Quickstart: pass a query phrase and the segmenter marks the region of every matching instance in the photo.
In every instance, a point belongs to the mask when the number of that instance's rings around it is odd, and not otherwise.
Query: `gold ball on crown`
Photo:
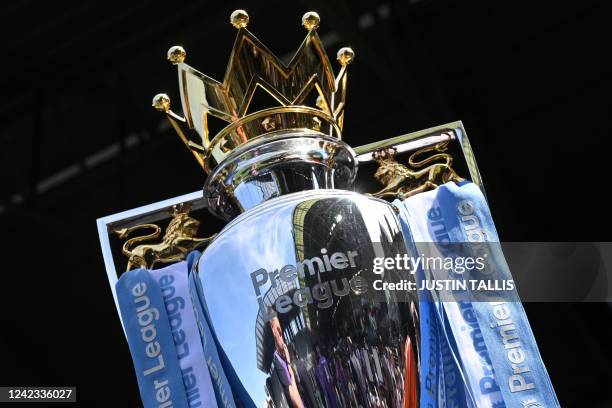
[[[340,63],[342,66],[346,66],[350,64],[354,60],[355,54],[351,47],[342,47],[337,53],[337,59]]]
[[[306,13],[305,13],[302,18],[302,24],[309,32],[318,28],[320,23],[320,17],[317,12],[311,11]]]
[[[170,99],[168,95],[163,93],[162,93],[155,95],[152,102],[152,105],[156,110],[164,112],[168,112],[170,109]]]
[[[248,26],[249,21],[249,17],[248,13],[244,10],[240,9],[233,11],[230,17],[230,21],[231,23],[236,29],[245,28]]]
[[[180,46],[173,46],[168,50],[167,54],[167,58],[171,63],[175,65],[184,62],[184,61],[186,57],[186,52],[184,48]]]

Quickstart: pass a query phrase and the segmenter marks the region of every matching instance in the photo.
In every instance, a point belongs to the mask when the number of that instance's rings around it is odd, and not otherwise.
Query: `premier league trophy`
[[[453,311],[416,285],[428,272],[408,273],[398,264],[381,266],[380,259],[398,259],[419,252],[417,241],[435,242],[437,236],[418,234],[420,219],[415,202],[450,186],[453,194],[466,194],[466,188],[483,199],[481,180],[462,124],[454,123],[352,149],[342,138],[348,67],[356,55],[350,47],[338,50],[339,73],[336,77],[317,31],[319,14],[309,11],[301,18],[307,37],[287,67],[247,29],[249,15],[238,9],[230,17],[238,33],[223,82],[218,82],[186,64],[186,51],[177,45],[168,51],[168,59],[177,67],[183,115],[174,113],[168,95],[156,94],[152,105],[164,114],[207,175],[203,190],[97,220],[109,278],[129,343],[145,407],[358,407],[481,406],[502,407],[507,399],[492,371],[480,378],[461,357],[463,341],[453,335]],[[228,223],[209,238],[198,237],[199,215],[205,209]],[[529,391],[540,385],[531,377],[512,377],[509,390]],[[214,135],[209,135],[209,115],[229,123]],[[275,106],[257,106],[258,95],[269,95]],[[162,227],[154,223],[170,219],[159,243]],[[133,236],[139,230],[147,230],[147,235]]]

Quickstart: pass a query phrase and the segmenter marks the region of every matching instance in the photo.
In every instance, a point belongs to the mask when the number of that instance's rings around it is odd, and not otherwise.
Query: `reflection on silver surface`
[[[208,178],[204,187],[204,197],[211,212],[222,218],[229,219],[269,199],[293,192],[318,189],[350,188],[356,176],[357,164],[354,153],[348,145],[338,139],[308,130],[301,130],[267,135],[263,137],[254,139],[236,149],[218,166]]]
[[[258,407],[392,407],[417,406],[419,338],[416,293],[408,293],[409,301],[397,299],[396,292],[388,292],[383,301],[367,289],[367,283],[381,277],[372,272],[373,258],[406,253],[404,239],[392,205],[381,200],[341,190],[321,190],[294,193],[269,201],[241,215],[229,224],[210,245],[200,259],[197,268],[211,322],[221,344],[243,385]]]

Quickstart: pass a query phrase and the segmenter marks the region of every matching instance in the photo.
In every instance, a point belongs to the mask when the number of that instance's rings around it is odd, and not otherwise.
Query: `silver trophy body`
[[[221,163],[207,181],[204,196],[213,212],[226,218],[244,210],[223,229],[202,254],[196,269],[207,313],[220,344],[243,385],[257,406],[295,407],[402,406],[405,395],[418,390],[418,303],[415,294],[399,300],[394,292],[374,294],[370,282],[382,277],[372,271],[373,258],[390,257],[407,252],[398,218],[391,204],[373,197],[336,188],[350,188],[358,165],[352,149],[337,139],[314,132],[285,132],[259,141],[255,140],[242,146]]]

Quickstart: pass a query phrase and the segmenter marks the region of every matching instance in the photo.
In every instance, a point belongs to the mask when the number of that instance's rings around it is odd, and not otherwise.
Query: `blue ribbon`
[[[189,291],[188,263],[182,260],[164,268],[150,271],[151,276],[158,282],[164,301],[169,323],[171,328],[176,351],[182,373],[182,377],[187,399],[189,404],[189,408],[216,408],[217,404],[210,374],[204,358],[200,337]]]
[[[425,278],[425,272],[420,266],[415,273],[418,291],[420,316],[421,350],[421,365],[420,407],[427,408],[441,407],[458,408],[470,408],[465,390],[465,384],[453,348],[449,343],[448,330],[445,326],[445,315],[439,303],[435,302],[430,292],[421,288],[421,283]],[[409,254],[419,254],[406,219],[408,209],[397,199],[394,204],[400,211],[400,221],[403,233],[408,239],[405,240]]]
[[[443,356],[454,355],[459,356],[461,372],[474,400],[496,407],[559,407],[558,401],[540,355],[530,327],[516,291],[490,292],[477,292],[468,290],[460,295],[464,300],[453,303],[445,302],[438,315],[441,320],[440,332],[445,333],[447,343],[441,340],[440,352]],[[439,233],[440,219],[444,227],[444,245],[439,245],[440,252],[444,253],[448,243],[475,243],[486,242],[487,260],[486,278],[492,280],[510,280],[511,275],[498,242],[498,237],[486,201],[479,188],[471,182],[457,183],[448,183],[432,191],[395,203],[401,210],[401,216],[410,237],[414,238],[415,234],[410,234],[410,224],[415,228],[421,241],[434,241],[442,243],[433,232]],[[472,361],[466,360],[465,355],[473,355],[476,350],[489,379],[484,388],[478,380],[478,373]],[[436,228],[430,229],[427,223],[428,214],[436,214]],[[477,244],[462,246],[469,252],[476,252]],[[470,331],[473,344],[466,340],[466,330]],[[497,393],[504,401],[491,397]],[[424,275],[417,273],[417,279],[423,279]],[[475,255],[465,253],[453,255]]]
[[[196,274],[192,272],[189,277],[189,288],[198,327],[204,352],[204,356],[210,373],[218,406],[226,408],[236,408],[237,406],[234,400],[233,394],[223,368],[221,362],[208,320],[205,314],[197,287],[197,279]],[[192,266],[193,260],[197,255],[192,253],[191,263],[188,258],[188,265]]]
[[[123,273],[116,285],[117,296],[140,391],[142,401],[145,408],[155,408],[188,407],[178,359],[161,291],[157,282],[152,278],[147,270],[139,269]]]
[[[471,294],[480,301],[472,302],[472,306],[491,359],[492,365],[506,405],[510,407],[520,406],[537,407],[558,407],[559,403],[541,357],[529,323],[517,293],[513,290],[501,293],[494,293],[496,302],[487,302],[486,294],[476,293]],[[479,188],[471,183],[458,186],[453,183],[448,183],[438,188],[437,199],[447,224],[448,232],[452,242],[479,242],[498,243],[499,239],[486,201]],[[488,244],[488,270],[493,273],[487,279],[504,280],[513,279],[499,244]]]
[[[203,344],[205,356],[208,363],[212,378],[219,407],[257,408],[255,404],[243,385],[219,342],[210,320],[206,306],[204,294],[201,285],[200,280],[193,268],[197,264],[200,254],[198,251],[194,251],[188,255],[187,260],[190,272],[190,289]]]

